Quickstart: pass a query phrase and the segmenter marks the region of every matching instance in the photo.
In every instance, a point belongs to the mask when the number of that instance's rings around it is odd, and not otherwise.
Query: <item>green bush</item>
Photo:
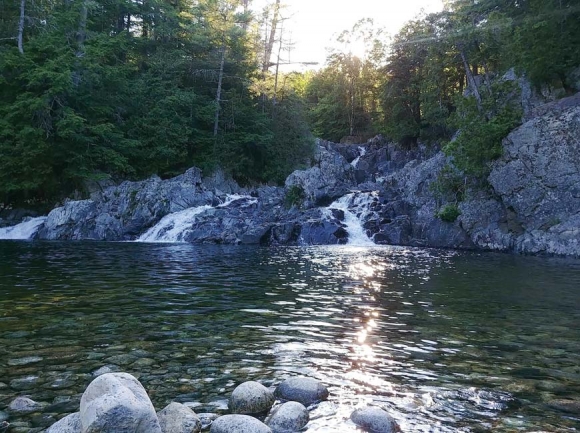
[[[298,185],[293,185],[288,189],[286,193],[285,200],[286,205],[290,208],[290,207],[295,206],[300,207],[304,201],[305,197],[305,193],[303,188]]]
[[[455,222],[461,214],[457,204],[448,204],[442,207],[437,214],[437,217],[443,221],[451,223]]]

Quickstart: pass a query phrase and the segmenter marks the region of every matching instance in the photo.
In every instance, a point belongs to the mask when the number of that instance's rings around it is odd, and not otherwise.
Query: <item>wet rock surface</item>
[[[365,431],[373,433],[394,433],[399,431],[396,421],[384,410],[377,407],[369,406],[367,407],[355,410],[351,415],[351,420]]]
[[[273,393],[267,388],[258,382],[253,381],[249,381],[241,384],[234,389],[229,401],[229,408],[233,414],[256,414],[267,411],[271,408],[275,400]]]
[[[315,379],[304,377],[295,377],[284,380],[276,389],[275,396],[283,400],[295,401],[307,406],[327,399],[329,395],[328,390],[325,385]]]
[[[157,415],[162,433],[197,433],[201,431],[202,425],[200,418],[196,415],[194,411],[180,403],[173,402],[157,413]]]
[[[63,418],[59,421],[49,427],[46,431],[46,433],[80,433],[82,429],[82,426],[80,417],[80,413],[73,413]]]
[[[211,426],[210,433],[272,433],[271,429],[263,423],[257,419],[247,415],[225,415],[216,419]]]
[[[265,423],[272,429],[273,433],[287,433],[298,432],[308,424],[309,420],[309,413],[305,406],[300,403],[291,401],[282,404],[274,408],[267,418]]]

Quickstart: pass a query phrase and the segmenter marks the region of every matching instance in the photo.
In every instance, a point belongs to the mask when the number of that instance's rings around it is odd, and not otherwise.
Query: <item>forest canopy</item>
[[[530,79],[538,89],[549,87],[564,95],[578,90],[580,77],[580,5],[574,0],[453,0],[445,2],[445,10],[410,21],[392,38],[366,18],[341,34],[323,69],[303,74],[279,72],[280,54],[285,48],[283,3],[273,0],[261,14],[251,12],[251,0],[17,0],[0,5],[0,203],[7,205],[39,203],[51,204],[74,191],[83,191],[88,181],[107,179],[138,179],[154,174],[166,177],[178,174],[194,164],[207,171],[222,168],[243,184],[283,182],[288,173],[310,161],[313,149],[313,136],[336,141],[346,138],[361,141],[378,133],[409,147],[421,142],[441,144],[455,159],[457,169],[474,176],[484,176],[487,162],[501,155],[501,139],[521,120],[521,112],[507,101],[517,90],[498,79],[511,68]],[[365,55],[355,56],[349,48],[355,42],[364,44]]]

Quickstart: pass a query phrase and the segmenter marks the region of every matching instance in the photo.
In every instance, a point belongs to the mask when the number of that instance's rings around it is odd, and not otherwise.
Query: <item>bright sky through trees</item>
[[[359,20],[363,18],[372,18],[377,26],[382,27],[393,36],[403,25],[407,21],[413,18],[423,10],[428,13],[439,11],[443,8],[443,0],[286,0],[287,7],[283,14],[292,18],[286,22],[285,38],[291,35],[294,46],[290,54],[290,62],[320,62],[319,67],[323,65],[326,57],[326,48],[332,44],[338,34],[344,30],[349,30]],[[254,0],[253,6],[258,14],[264,5],[272,2],[269,0]],[[293,65],[290,69],[300,69],[298,65]],[[283,59],[287,60],[288,54]]]

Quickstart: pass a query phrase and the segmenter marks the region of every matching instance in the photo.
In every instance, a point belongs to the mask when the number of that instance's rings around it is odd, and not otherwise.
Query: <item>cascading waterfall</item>
[[[208,210],[216,208],[225,208],[236,202],[244,200],[243,206],[248,206],[257,202],[257,199],[252,197],[234,194],[235,195],[228,195],[223,203],[215,207],[208,205],[204,205],[190,208],[167,215],[160,220],[157,224],[148,230],[135,241],[138,242],[163,243],[172,243],[185,242],[185,237],[193,224],[197,221],[198,217]]]
[[[47,217],[37,217],[28,219],[17,225],[8,227],[0,228],[0,239],[5,240],[28,240],[32,238],[40,228],[41,225],[46,221]]]
[[[365,147],[361,146],[358,147],[359,151],[359,156],[356,157],[351,163],[352,166],[356,168],[360,160],[363,156],[365,156],[367,150]]]
[[[353,193],[345,195],[328,206],[324,212],[327,218],[331,216],[331,210],[340,210],[344,212],[344,220],[345,228],[348,233],[348,245],[359,246],[372,246],[376,244],[367,236],[362,224],[360,217],[351,210],[357,211],[361,215],[370,212],[368,208],[370,204],[374,201],[374,197],[376,193],[370,193]]]

